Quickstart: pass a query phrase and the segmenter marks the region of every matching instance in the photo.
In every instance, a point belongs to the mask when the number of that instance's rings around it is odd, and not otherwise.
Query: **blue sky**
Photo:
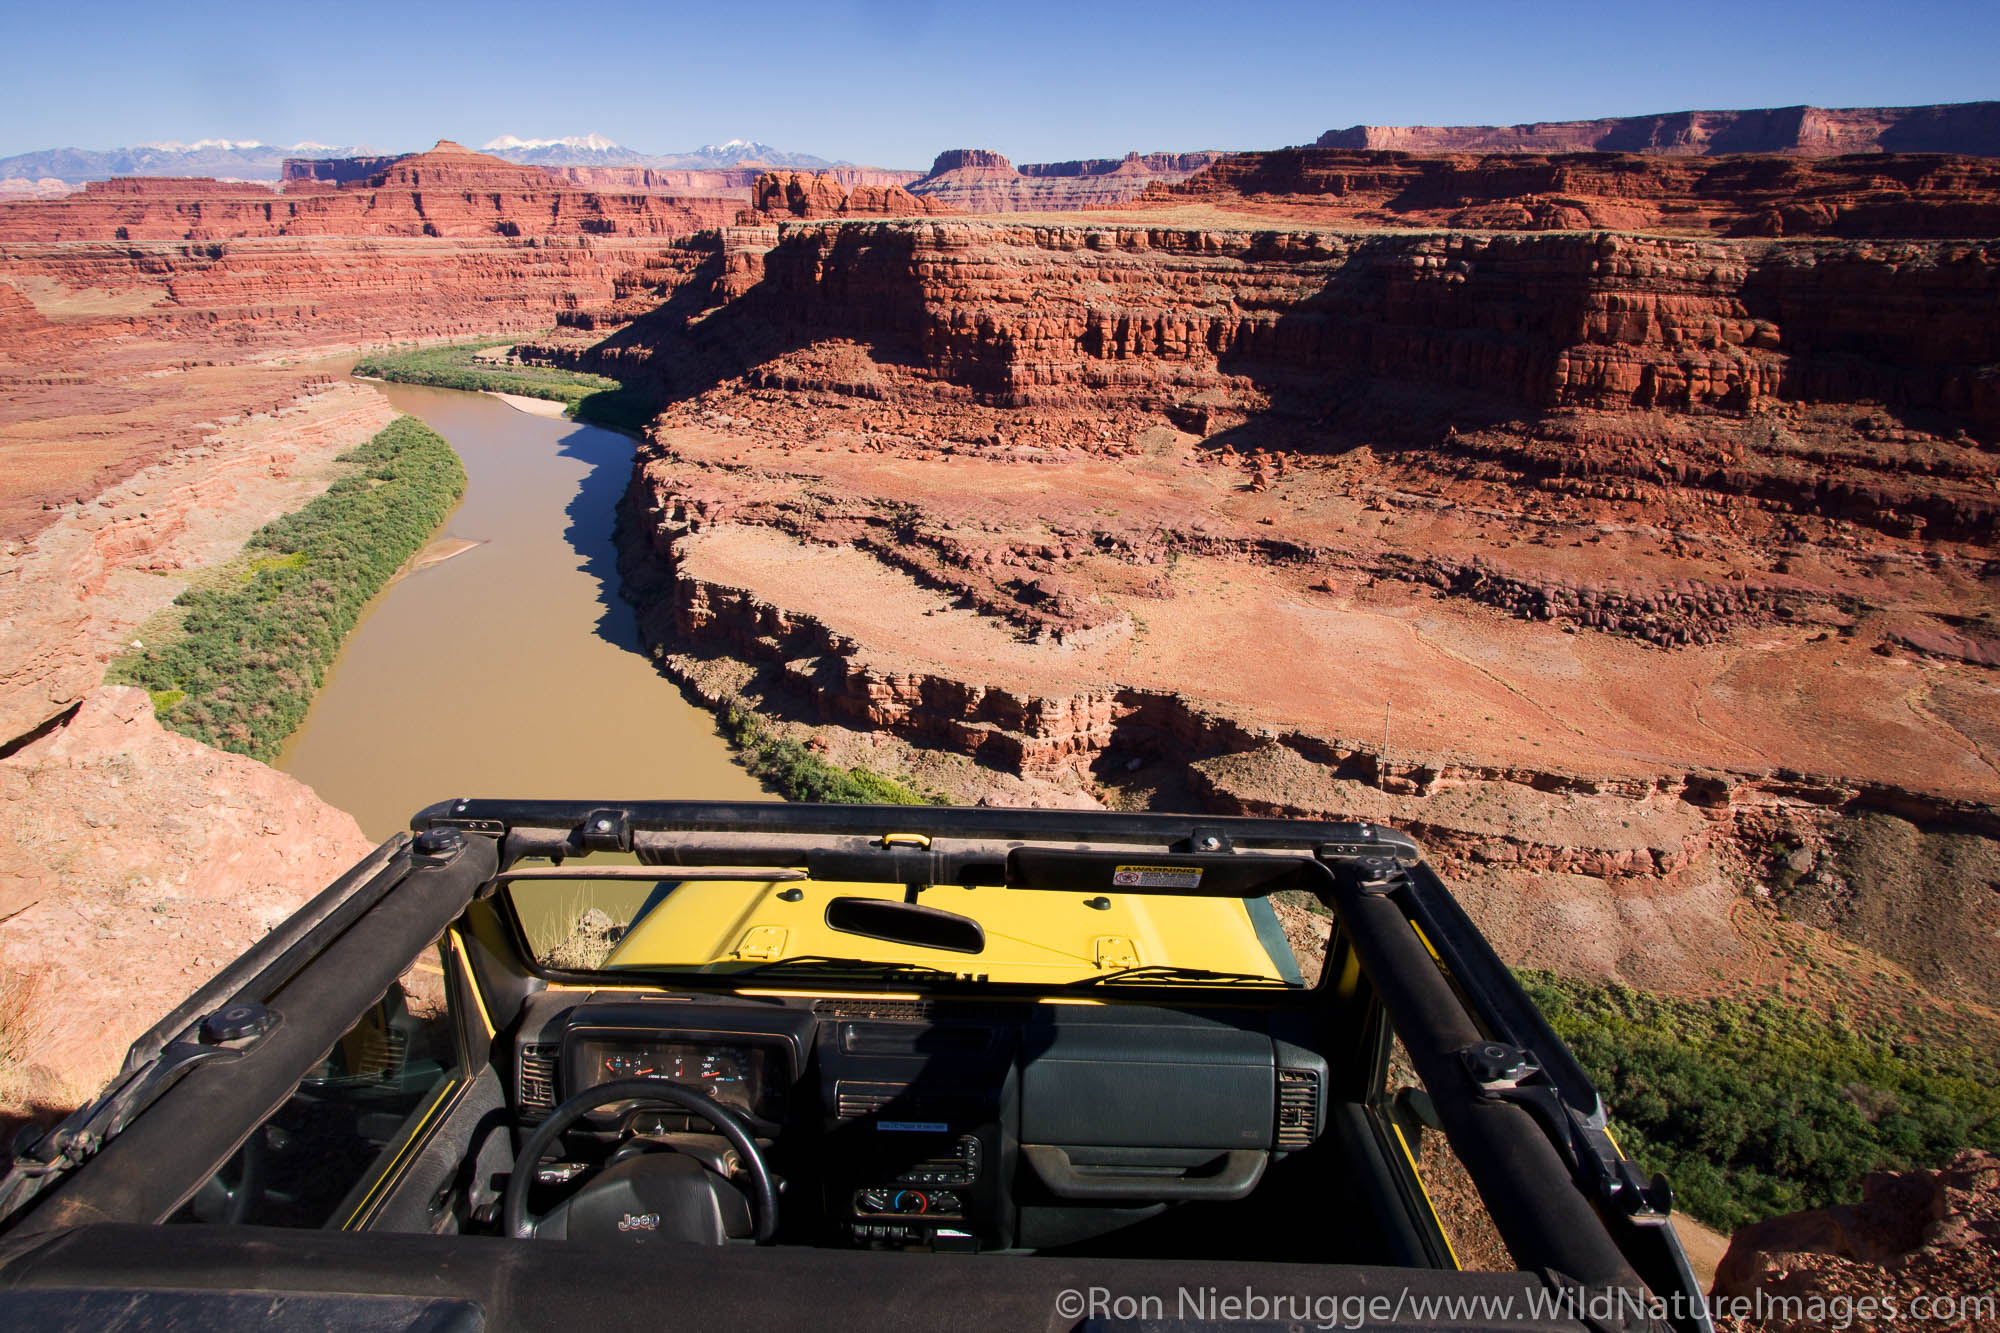
[[[215,137],[417,148],[445,136],[476,145],[501,134],[540,137],[596,132],[646,152],[674,152],[739,136],[833,158],[916,168],[947,147],[988,146],[1024,162],[1169,149],[1275,147],[1356,123],[1506,123],[1686,109],[1786,105],[1892,105],[2000,98],[2000,24],[1993,0],[1959,3],[1547,3],[1247,4],[1204,2],[957,5],[906,0],[829,0],[733,5],[375,3],[15,3],[0,35],[0,155],[55,146],[102,147]]]

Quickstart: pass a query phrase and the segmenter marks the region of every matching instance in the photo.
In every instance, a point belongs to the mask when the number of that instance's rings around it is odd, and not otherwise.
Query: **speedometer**
[[[745,1077],[744,1064],[741,1053],[733,1048],[713,1048],[703,1052],[699,1073],[701,1080],[719,1093],[720,1088],[741,1084]]]

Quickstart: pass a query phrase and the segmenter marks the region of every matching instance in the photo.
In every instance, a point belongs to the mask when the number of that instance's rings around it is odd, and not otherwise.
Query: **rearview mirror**
[[[984,929],[975,919],[950,911],[897,901],[864,897],[835,897],[828,902],[824,920],[829,929],[894,943],[958,953],[977,954],[983,952],[985,942]]]

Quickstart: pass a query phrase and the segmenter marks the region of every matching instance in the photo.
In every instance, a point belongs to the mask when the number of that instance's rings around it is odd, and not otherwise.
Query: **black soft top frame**
[[[1333,913],[1338,925],[1323,987],[1371,989],[1429,1091],[1445,1131],[1524,1275],[1656,1300],[1664,1322],[1689,1331],[1709,1328],[1698,1284],[1668,1222],[1665,1183],[1643,1181],[1610,1141],[1597,1091],[1407,836],[1375,824],[1090,811],[719,802],[520,801],[461,799],[429,806],[411,820],[415,838],[399,834],[239,959],[133,1046],[122,1080],[45,1141],[43,1176],[23,1181],[19,1163],[0,1192],[27,1198],[68,1171],[61,1154],[98,1157],[0,1244],[0,1286],[103,1282],[129,1289],[145,1277],[92,1246],[56,1246],[70,1264],[22,1267],[20,1244],[113,1222],[152,1222],[178,1202],[153,1166],[162,1153],[219,1162],[304,1073],[334,1035],[507,868],[521,859],[626,852],[645,864],[798,867],[825,878],[903,883],[983,883],[1030,891],[1061,885],[1065,866],[1101,865],[1107,852],[1205,871],[1118,891],[1254,898],[1282,887],[1307,890]],[[159,1078],[203,1016],[243,1001],[296,1012],[233,1066]],[[380,1275],[397,1257],[372,1248],[409,1239],[355,1237],[379,1276],[358,1288],[329,1273],[315,1290],[417,1290],[426,1280],[412,1266],[407,1289]],[[1453,1285],[1470,1276],[1410,1272],[1412,1285]],[[266,1246],[311,1248],[313,1240],[260,1232]],[[472,1238],[470,1254],[507,1243]],[[420,1266],[421,1245],[398,1251]],[[134,1257],[155,1247],[125,1239]],[[199,1236],[174,1228],[198,1250]],[[703,1312],[721,1308],[710,1291]]]
[[[1599,1093],[1406,834],[1374,823],[1072,810],[683,801],[647,802],[500,801],[468,798],[431,805],[411,821],[419,832],[450,829],[500,838],[504,866],[524,856],[566,857],[598,850],[631,853],[647,865],[802,866],[817,878],[898,883],[995,885],[1028,891],[1074,887],[1123,855],[1204,873],[1120,887],[1123,893],[1256,897],[1284,888],[1309,892],[1328,908],[1433,1098],[1448,1137],[1473,1178],[1515,1260],[1523,1269],[1556,1271],[1588,1284],[1648,1290],[1662,1299],[1681,1328],[1707,1329],[1699,1284],[1668,1221],[1672,1193],[1662,1178],[1645,1179],[1610,1138]]]

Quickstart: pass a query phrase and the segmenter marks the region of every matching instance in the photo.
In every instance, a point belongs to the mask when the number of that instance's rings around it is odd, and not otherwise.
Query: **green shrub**
[[[1752,1007],[1724,1000],[1685,1000],[1524,972],[1522,983],[1604,1094],[1621,1147],[1648,1170],[1663,1170],[1674,1184],[1680,1208],[1724,1232],[1764,1217],[1858,1198],[1862,1177],[1872,1170],[1938,1166],[1965,1147],[2000,1149],[2000,1075],[1992,1048],[1905,1041],[1897,1032],[1863,1029],[1771,1001]]]
[[[180,633],[114,661],[110,678],[148,688],[163,724],[213,745],[269,761],[304,718],[310,701],[364,605],[425,542],[453,508],[466,485],[463,468],[445,440],[411,417],[399,417],[361,447],[341,456],[351,470],[304,508],[265,526],[246,543],[243,577],[182,593]]]
[[[575,419],[634,433],[642,429],[659,410],[653,395],[604,376],[540,366],[496,365],[473,361],[474,354],[491,347],[508,345],[507,340],[480,342],[380,352],[364,358],[355,364],[354,374],[398,382],[469,391],[495,391],[562,402]]]
[[[933,803],[932,799],[894,780],[859,766],[844,769],[823,759],[798,740],[775,738],[763,721],[738,700],[726,702],[719,715],[719,725],[749,772],[775,786],[786,799],[799,802],[916,805]]]
[[[625,386],[592,392],[571,403],[571,416],[576,420],[635,435],[640,434],[659,412],[659,404],[654,395],[636,387]]]

